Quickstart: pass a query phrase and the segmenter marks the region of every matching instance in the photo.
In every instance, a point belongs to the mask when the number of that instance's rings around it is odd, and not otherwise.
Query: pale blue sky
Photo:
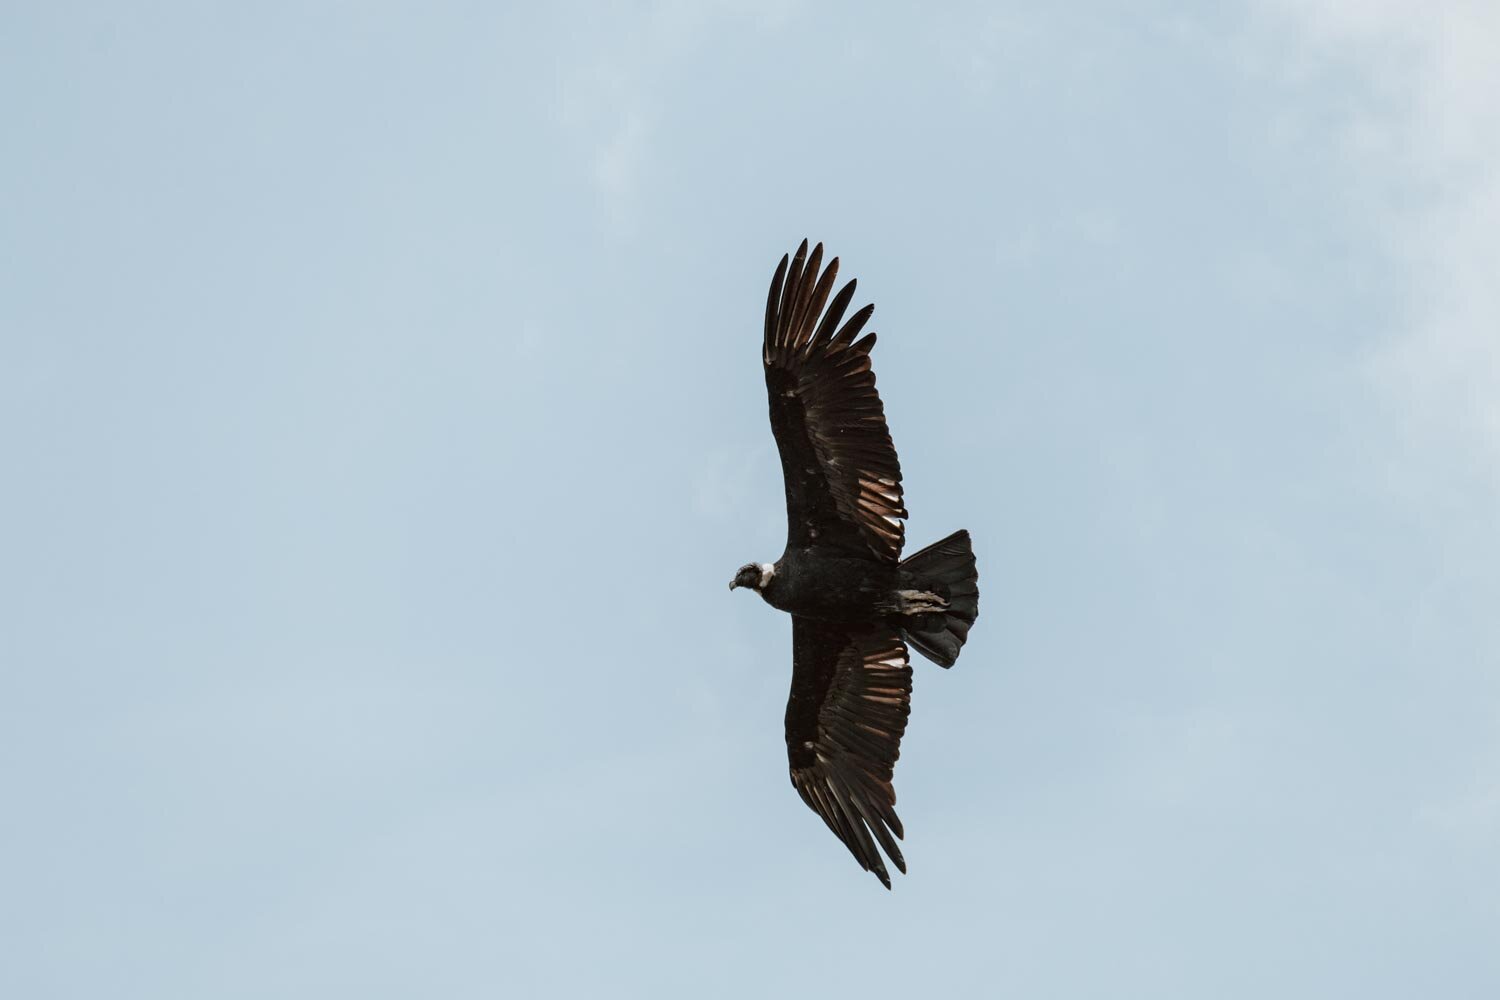
[[[1495,997],[1500,989],[1500,306],[1496,8],[1466,3],[964,4],[930,8],[773,2],[750,4],[9,4],[0,15],[0,458],[0,935],[3,996],[148,998],[610,996]],[[738,565],[779,555],[785,517],[758,362],[759,319],[774,262],[804,236],[824,240],[876,307],[876,369],[908,484],[913,545],[967,526],[980,556],[982,617],[953,672],[917,663],[914,712],[896,779],[911,871],[889,894],[859,869],[788,785],[780,725],[791,663],[787,619],[725,584]]]

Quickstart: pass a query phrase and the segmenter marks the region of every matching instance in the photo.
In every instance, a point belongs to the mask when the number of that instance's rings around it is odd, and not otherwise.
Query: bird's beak
[[[736,580],[731,580],[729,584],[729,588],[731,591],[737,587],[738,585]]]

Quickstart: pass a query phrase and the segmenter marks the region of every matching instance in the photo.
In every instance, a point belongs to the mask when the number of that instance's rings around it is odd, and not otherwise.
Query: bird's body
[[[839,327],[856,285],[851,281],[829,302],[838,267],[836,258],[821,272],[821,244],[808,256],[805,240],[794,258],[782,257],[768,296],[762,356],[773,428],[782,462],[788,513],[788,543],[775,564],[746,564],[730,584],[756,590],[768,604],[793,615],[793,680],[786,713],[786,739],[793,786],[860,862],[890,886],[881,851],[903,872],[906,866],[895,841],[903,835],[890,782],[909,711],[911,675],[907,642],[944,667],[954,664],[977,615],[977,574],[967,532],[960,531],[902,560],[905,512],[900,469],[868,359],[876,335],[857,336],[874,309],[867,305]]]
[[[788,548],[775,565],[770,581],[761,591],[762,596],[772,607],[811,619],[836,623],[863,624],[889,610],[890,596],[897,589],[898,573],[895,568],[867,558],[853,557],[821,546]]]

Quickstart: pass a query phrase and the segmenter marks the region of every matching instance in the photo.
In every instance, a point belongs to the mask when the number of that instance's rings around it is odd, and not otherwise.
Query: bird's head
[[[750,563],[741,567],[729,585],[731,590],[741,586],[759,592],[770,582],[775,570],[774,564],[764,563]]]

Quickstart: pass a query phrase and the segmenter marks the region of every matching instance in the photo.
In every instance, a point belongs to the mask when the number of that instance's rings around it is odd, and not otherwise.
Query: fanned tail
[[[907,616],[902,631],[909,644],[935,663],[947,668],[955,663],[977,616],[978,606],[977,568],[969,534],[966,530],[960,530],[904,559],[900,565],[907,585],[943,599],[947,605],[940,611],[926,610]]]

